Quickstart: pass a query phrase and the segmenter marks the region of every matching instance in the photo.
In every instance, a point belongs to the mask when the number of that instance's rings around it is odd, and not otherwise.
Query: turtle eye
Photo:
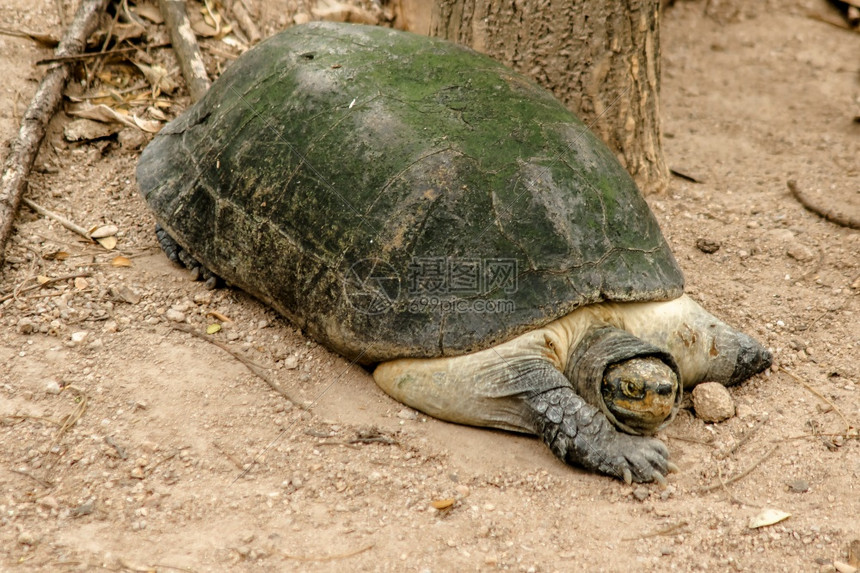
[[[643,393],[643,389],[641,381],[635,380],[623,380],[621,384],[621,390],[625,396],[633,398],[637,398],[641,397]]]

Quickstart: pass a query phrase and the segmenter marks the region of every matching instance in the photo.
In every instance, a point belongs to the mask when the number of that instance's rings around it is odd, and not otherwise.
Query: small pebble
[[[39,499],[39,504],[46,508],[53,509],[58,509],[58,503],[55,497],[49,495]]]
[[[294,355],[289,355],[283,362],[285,368],[290,370],[298,368],[298,357]]]
[[[707,254],[712,254],[718,251],[721,246],[719,242],[709,239],[704,238],[700,238],[696,240],[696,247],[701,251]]]
[[[181,313],[185,313],[194,308],[195,304],[189,300],[185,300],[172,305],[171,309],[177,311]]]
[[[815,258],[815,252],[809,247],[798,242],[794,242],[787,248],[786,252],[789,257],[800,262],[804,262],[809,261]]]
[[[736,415],[741,419],[745,419],[750,417],[754,415],[754,411],[750,406],[743,404],[738,404],[736,407]]]
[[[692,400],[697,417],[706,422],[720,422],[732,417],[735,413],[735,407],[733,399],[727,389],[721,384],[713,382],[699,384],[693,389],[692,396]]]
[[[38,330],[38,326],[33,321],[28,318],[21,318],[17,324],[19,334],[31,334]]]
[[[60,393],[62,389],[60,385],[56,380],[51,379],[46,381],[45,385],[45,389],[46,393],[55,395]]]
[[[417,420],[417,415],[415,411],[407,408],[403,408],[398,412],[397,417],[404,420]]]
[[[80,344],[84,342],[88,335],[88,331],[79,331],[71,334],[71,339],[72,343],[76,344]]]
[[[643,486],[637,486],[633,491],[633,497],[639,501],[644,501],[650,497],[650,491],[647,487]]]
[[[73,517],[79,517],[89,515],[93,513],[94,509],[94,501],[89,501],[75,508],[70,512]]]
[[[792,481],[787,484],[790,491],[794,493],[804,493],[809,491],[810,485],[807,481],[802,479]]]
[[[172,308],[165,311],[165,316],[169,321],[180,323],[185,322],[186,318],[185,314],[181,311],[174,309],[176,308]]]

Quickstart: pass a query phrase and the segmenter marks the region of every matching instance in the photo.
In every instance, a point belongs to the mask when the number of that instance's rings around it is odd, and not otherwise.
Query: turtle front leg
[[[552,360],[546,357],[549,352],[543,332],[534,332],[497,347],[466,356],[428,359],[401,359],[380,364],[374,372],[374,379],[383,390],[398,401],[438,418],[452,422],[511,430],[540,436],[553,452],[566,463],[613,476],[629,482],[663,481],[667,471],[676,467],[668,461],[667,447],[658,440],[619,432],[602,412],[577,395],[571,383]]]
[[[200,280],[204,281],[206,288],[211,290],[217,287],[221,282],[219,277],[207,269],[193,257],[163,229],[160,224],[156,223],[155,233],[160,246],[167,256],[170,261],[183,266],[192,272],[192,280]]]
[[[623,479],[627,484],[633,481],[665,483],[665,475],[676,468],[669,460],[669,452],[665,445],[657,439],[631,435],[618,431],[609,421],[604,414],[577,395],[566,377],[548,363],[537,363],[524,375],[531,379],[530,384],[539,389],[523,398],[532,413],[535,431],[558,457],[567,463]]]

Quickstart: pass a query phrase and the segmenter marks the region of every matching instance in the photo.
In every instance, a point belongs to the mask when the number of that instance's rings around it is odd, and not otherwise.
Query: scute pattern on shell
[[[142,192],[162,226],[206,267],[275,308],[321,343],[364,364],[398,357],[453,355],[484,348],[551,321],[583,305],[608,300],[620,301],[672,299],[683,291],[683,277],[645,201],[614,155],[573,115],[545,90],[486,56],[447,42],[383,28],[318,22],[292,28],[258,45],[231,65],[203,99],[163,129],[143,153],[136,175]],[[420,260],[467,262],[515,261],[515,288],[440,294],[440,298],[512,303],[512,312],[452,311],[414,304],[420,294],[408,282]],[[351,296],[357,287],[387,303],[381,312],[365,313]]]

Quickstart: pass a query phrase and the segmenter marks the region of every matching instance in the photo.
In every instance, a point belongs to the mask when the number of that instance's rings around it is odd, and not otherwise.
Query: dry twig
[[[240,27],[247,37],[250,45],[258,43],[261,39],[261,34],[243,1],[237,0],[230,4],[230,11],[235,18]]]
[[[762,507],[762,506],[745,502],[737,497],[728,489],[728,485],[724,479],[722,475],[721,467],[717,465],[719,485],[723,490],[727,497],[731,502],[741,506]]]
[[[34,211],[44,216],[52,219],[60,223],[63,227],[91,241],[92,241],[92,238],[87,230],[62,216],[47,209],[39,205],[28,198],[22,198],[22,202]]]
[[[47,71],[23,118],[17,137],[12,143],[0,179],[0,267],[4,261],[6,244],[12,233],[14,218],[23,196],[29,174],[50,120],[58,108],[62,98],[62,93],[70,74],[68,65],[60,64]],[[64,34],[56,52],[57,56],[75,55],[84,51],[87,38],[98,24],[100,14],[104,11],[109,0],[83,0],[72,23]]]
[[[312,562],[325,562],[348,558],[360,554],[369,550],[375,546],[371,544],[354,551],[346,553],[328,556],[317,557],[313,556],[300,556],[283,553],[280,554],[285,558],[299,561]]]
[[[812,202],[800,189],[795,180],[788,180],[787,185],[792,195],[803,207],[812,212],[833,223],[856,230],[860,230],[860,220],[854,218],[841,212],[820,205]]]
[[[240,471],[245,471],[246,469],[240,460],[239,460],[216,441],[212,441],[212,445],[223,455]]]
[[[210,84],[194,31],[192,29],[186,13],[186,0],[159,0],[159,7],[166,24],[173,48],[179,61],[182,73],[193,101],[198,101],[209,90]]]
[[[64,275],[58,277],[50,278],[43,283],[39,283],[25,287],[16,288],[14,292],[5,295],[0,298],[0,302],[13,298],[19,294],[32,290],[46,287],[65,280],[72,280],[81,277],[87,277],[91,276],[91,272],[80,272]]]
[[[25,471],[16,469],[11,469],[12,472],[21,475],[30,479],[36,482],[41,486],[50,489],[55,485],[53,483],[42,479]]]
[[[702,487],[697,490],[700,493],[708,493],[727,486],[745,477],[755,469],[759,465],[767,459],[780,447],[776,445],[763,456],[753,463],[743,471],[729,479],[724,481],[720,478],[719,483],[708,486]]]
[[[154,471],[156,469],[163,464],[177,456],[181,450],[187,448],[181,448],[167,455],[155,463],[144,468],[144,476],[147,477],[151,475]]]
[[[38,60],[35,65],[45,65],[63,62],[69,62],[80,61],[118,54],[141,51],[141,47],[133,46],[122,48],[115,48],[101,52],[91,52],[74,55],[62,56]],[[148,50],[170,46],[170,43],[156,43],[145,46]],[[123,93],[130,90],[120,90],[116,93]]]
[[[275,391],[294,404],[303,409],[307,409],[303,402],[293,397],[265,373],[261,369],[261,367],[255,364],[245,356],[232,348],[228,345],[214,339],[210,336],[201,333],[189,326],[181,324],[171,324],[173,328],[192,335],[213,344],[226,352],[235,358],[243,364],[253,373],[264,381]]]
[[[746,443],[747,443],[758,430],[760,428],[764,425],[765,421],[764,419],[758,421],[747,433],[743,435],[741,439],[737,441],[735,445],[729,450],[728,455],[732,455]]]
[[[670,535],[677,532],[688,525],[688,521],[679,521],[679,522],[649,533],[638,536],[622,538],[621,541],[635,541],[654,537]]]
[[[846,431],[850,432],[853,426],[845,415],[835,404],[835,403],[813,388],[790,370],[789,370],[784,367],[780,369],[785,372],[806,389],[820,399],[829,405],[842,419],[846,426]]]

